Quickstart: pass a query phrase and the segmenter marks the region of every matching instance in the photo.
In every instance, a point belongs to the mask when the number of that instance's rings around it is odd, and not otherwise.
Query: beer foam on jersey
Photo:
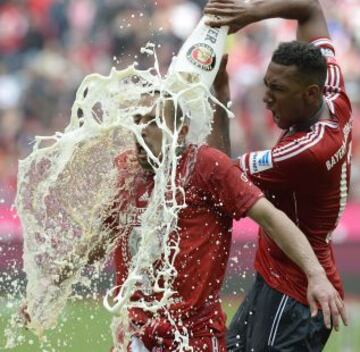
[[[16,208],[22,224],[24,240],[24,270],[27,277],[26,302],[31,321],[28,327],[39,336],[55,326],[75,284],[88,282],[83,270],[87,263],[89,255],[102,245],[108,258],[117,243],[109,241],[111,228],[103,225],[110,217],[125,218],[134,210],[128,207],[128,199],[139,165],[135,162],[128,162],[127,178],[124,184],[118,185],[118,171],[113,160],[118,156],[135,150],[134,135],[138,143],[147,151],[149,159],[154,168],[154,186],[147,208],[141,216],[140,239],[138,250],[131,260],[129,273],[115,298],[111,300],[116,288],[109,291],[104,300],[105,307],[116,316],[113,331],[128,323],[128,309],[137,308],[154,313],[161,310],[174,327],[175,337],[181,351],[189,348],[187,332],[175,321],[168,310],[175,292],[172,285],[177,274],[174,264],[180,246],[177,228],[178,213],[185,205],[186,199],[177,202],[179,194],[185,195],[183,187],[176,182],[176,173],[179,126],[171,131],[163,120],[159,100],[173,99],[176,107],[180,105],[190,122],[191,133],[188,142],[199,144],[204,143],[210,131],[213,112],[212,102],[219,103],[196,77],[190,84],[182,74],[170,71],[165,79],[161,77],[153,45],[149,44],[145,49],[146,53],[155,55],[155,66],[147,70],[139,70],[132,66],[124,70],[111,70],[109,76],[91,74],[84,79],[77,91],[69,123],[63,132],[58,132],[49,137],[36,137],[32,153],[25,159],[19,162]],[[162,159],[157,158],[146,145],[141,135],[143,125],[134,124],[133,115],[144,115],[153,108],[139,105],[142,94],[159,95],[156,105],[157,112],[155,122],[163,130]],[[149,301],[131,301],[132,294],[139,290],[148,296],[160,293],[160,299]],[[21,340],[14,335],[15,330],[11,328],[7,330],[9,348]],[[121,224],[116,237],[126,236],[126,224]],[[127,334],[122,345],[116,344],[117,350],[126,350],[126,342],[131,338]],[[119,194],[127,196],[117,198],[117,207],[114,207],[114,197]],[[103,266],[105,258],[95,262],[99,268]],[[162,262],[155,269],[154,262]],[[189,174],[194,163],[189,163]]]

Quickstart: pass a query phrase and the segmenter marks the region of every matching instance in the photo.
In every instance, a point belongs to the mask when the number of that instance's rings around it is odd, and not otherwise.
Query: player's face
[[[265,103],[267,108],[272,112],[274,121],[280,129],[286,129],[306,118],[306,110],[305,91],[306,89],[300,80],[298,75],[296,66],[287,66],[278,64],[271,62],[268,67],[267,71],[264,78],[264,83],[266,88],[263,100]]]
[[[158,126],[155,119],[156,119],[157,109],[155,104],[157,98],[147,95],[142,98],[141,103],[142,105],[150,107],[154,105],[153,109],[148,113],[144,115],[136,115],[134,118],[136,123],[142,125],[143,127],[141,134],[144,141],[147,146],[156,158],[161,158],[162,140],[162,130]],[[150,171],[154,171],[152,167],[148,160],[148,156],[146,150],[136,141],[136,149],[137,157],[138,161],[143,168]],[[165,119],[169,121],[173,120],[171,118],[172,109],[166,106],[163,110]],[[170,122],[168,122],[169,126]]]

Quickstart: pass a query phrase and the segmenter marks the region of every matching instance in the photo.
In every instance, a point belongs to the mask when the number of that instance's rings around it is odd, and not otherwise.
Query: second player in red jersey
[[[306,235],[332,283],[343,297],[343,290],[340,278],[335,265],[331,241],[332,234],[345,207],[349,188],[351,149],[351,106],[346,93],[340,67],[335,58],[335,51],[329,38],[320,38],[311,42],[320,48],[327,59],[328,73],[324,89],[324,102],[316,116],[316,121],[309,122],[308,126],[295,126],[285,131],[275,146],[269,150],[247,153],[240,158],[240,163],[250,179],[263,190],[272,203],[287,214],[300,228]],[[284,254],[264,232],[260,230],[259,248],[256,258],[255,267],[269,285],[307,305],[306,290],[306,277]]]
[[[241,166],[248,176],[264,193],[268,200],[288,215],[306,235],[328,277],[336,288],[339,296],[343,297],[343,288],[336,268],[331,245],[331,236],[345,207],[349,187],[351,146],[351,106],[345,90],[340,68],[335,58],[335,51],[330,39],[321,5],[318,0],[256,0],[249,2],[238,0],[210,0],[204,12],[218,16],[208,22],[213,26],[230,25],[230,31],[236,31],[251,23],[275,17],[298,20],[297,41],[280,44],[273,54],[264,77],[265,91],[263,101],[272,114],[274,121],[284,132],[273,149],[247,153],[240,158]],[[295,264],[290,261],[280,247],[270,239],[265,228],[261,228],[255,262],[257,279],[232,321],[227,338],[227,346],[229,351],[263,351],[267,350],[296,351],[321,351],[329,337],[332,325],[338,330],[339,316],[333,313],[331,322],[326,316],[333,308],[344,309],[338,300],[322,306],[322,311],[318,312],[317,307],[306,292],[307,279]],[[213,133],[212,142],[227,140],[227,129],[218,130]],[[218,92],[227,91],[226,87],[218,87]]]

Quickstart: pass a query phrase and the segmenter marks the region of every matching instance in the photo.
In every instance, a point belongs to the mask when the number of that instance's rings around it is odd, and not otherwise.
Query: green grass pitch
[[[25,343],[21,346],[11,350],[4,350],[4,330],[10,315],[14,308],[6,305],[5,298],[0,298],[0,351],[27,352],[109,352],[111,347],[110,314],[102,307],[101,302],[85,301],[79,301],[75,303],[69,303],[57,329],[47,334],[47,342],[41,348],[37,339],[29,332],[26,333],[26,338]],[[360,352],[360,303],[353,302],[348,304],[351,325],[347,328],[342,327],[340,333],[333,332],[331,337],[325,349],[325,352]],[[232,300],[224,299],[223,305],[229,321],[237,308],[238,302]]]

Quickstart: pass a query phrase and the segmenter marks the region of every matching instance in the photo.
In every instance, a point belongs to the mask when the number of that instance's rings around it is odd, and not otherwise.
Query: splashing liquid
[[[105,307],[114,315],[113,331],[119,326],[127,327],[128,309],[137,308],[150,312],[163,311],[174,328],[175,341],[180,351],[189,349],[187,331],[178,329],[168,310],[175,292],[172,285],[176,277],[174,262],[179,249],[179,238],[177,234],[178,213],[186,205],[184,198],[179,204],[177,194],[184,194],[183,186],[176,184],[176,175],[178,139],[181,124],[172,130],[166,124],[159,102],[172,98],[175,107],[180,106],[190,120],[189,143],[203,144],[210,131],[213,112],[212,103],[219,103],[210,93],[208,87],[195,76],[190,81],[178,72],[173,72],[165,79],[161,78],[153,45],[149,44],[145,49],[146,53],[155,54],[155,67],[145,71],[138,70],[133,66],[121,71],[112,70],[108,77],[95,74],[87,76],[80,85],[72,109],[70,122],[63,133],[58,133],[50,137],[37,137],[32,153],[19,164],[16,207],[23,226],[24,244],[24,269],[27,275],[26,302],[31,321],[28,327],[41,337],[45,331],[55,326],[74,285],[86,280],[83,270],[93,252],[99,247],[104,249],[105,258],[112,252],[117,242],[111,241],[111,228],[104,225],[114,211],[119,219],[133,211],[127,206],[127,198],[121,199],[117,209],[113,207],[115,194],[129,194],[138,168],[137,163],[129,164],[128,176],[120,191],[117,180],[118,172],[113,162],[118,154],[134,152],[134,139],[147,151],[149,161],[154,169],[154,186],[148,206],[141,217],[140,238],[139,248],[132,260],[129,274],[112,303],[110,299],[116,288],[109,291],[104,300]],[[156,125],[163,130],[161,159],[152,153],[141,136],[142,126],[133,122],[133,115],[145,115],[154,108],[141,106],[140,99],[145,94],[153,95],[160,92],[157,104]],[[150,302],[130,300],[134,293],[139,290],[146,292],[161,293],[161,299]],[[117,350],[125,350],[131,335],[127,333],[121,346],[116,345]],[[12,347],[18,339],[8,333],[8,347]],[[160,269],[154,270],[153,262],[162,262]],[[126,231],[119,230],[116,237],[126,236]],[[103,258],[95,262],[100,267],[104,262]],[[146,275],[151,277],[150,281],[145,279]]]

